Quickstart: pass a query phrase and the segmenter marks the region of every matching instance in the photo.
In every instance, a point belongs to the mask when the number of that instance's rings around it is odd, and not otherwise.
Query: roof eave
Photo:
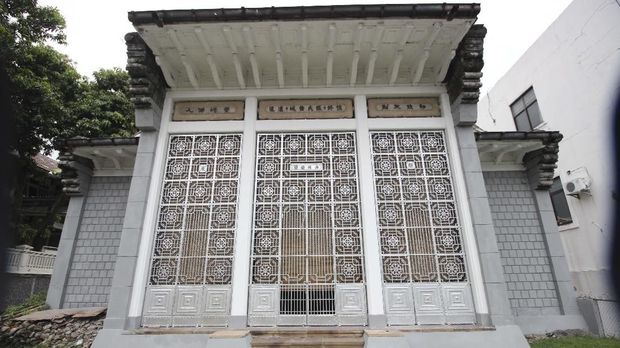
[[[139,141],[139,137],[112,137],[108,138],[77,138],[65,139],[60,142],[60,145],[64,147],[76,148],[77,147],[85,147],[108,146],[118,146],[137,145]]]
[[[402,4],[368,5],[307,6],[286,7],[243,8],[225,9],[199,9],[179,10],[133,11],[128,13],[128,17],[134,26],[153,24],[160,26],[171,24],[241,21],[281,21],[304,20],[335,19],[402,18],[431,19],[475,19],[480,11],[480,4],[476,3],[464,4],[456,4],[442,3],[440,4]]]

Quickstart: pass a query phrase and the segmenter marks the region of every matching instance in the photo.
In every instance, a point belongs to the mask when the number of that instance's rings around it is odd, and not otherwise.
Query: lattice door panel
[[[144,305],[143,322],[144,326],[218,326],[227,325],[229,315],[234,241],[237,216],[238,187],[241,134],[202,134],[198,135],[174,135],[170,137],[155,233],[150,272]]]
[[[254,228],[253,234],[249,323],[254,326],[277,325],[364,325],[366,321],[363,260],[355,137],[353,133],[314,133],[308,134],[288,133],[284,134],[258,134],[257,146]]]
[[[394,325],[462,323],[473,323],[474,317],[471,293],[467,275],[463,245],[444,133],[440,131],[406,131],[402,132],[371,132],[371,146],[383,273],[385,304],[389,324]]]

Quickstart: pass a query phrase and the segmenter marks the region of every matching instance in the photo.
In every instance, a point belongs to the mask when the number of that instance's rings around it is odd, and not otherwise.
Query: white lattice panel
[[[276,323],[283,325],[333,325],[338,323],[339,310],[352,309],[336,298],[341,284],[364,285],[364,276],[356,149],[354,133],[287,133],[283,134],[258,134],[257,142],[256,176],[251,275],[251,294],[268,284],[277,285],[279,293],[276,311],[273,315],[278,316]],[[358,291],[355,295],[361,310],[356,312],[358,319],[348,318],[350,322],[366,322],[366,295]],[[260,319],[250,319],[251,325],[270,325],[273,321],[266,318],[264,314],[253,313],[252,307],[249,315]],[[259,302],[254,301],[251,305],[260,306]]]
[[[445,138],[443,131],[382,131],[371,133],[371,147],[378,223],[388,322],[393,325],[430,324],[443,324],[453,322],[473,322],[474,317],[458,215]],[[408,309],[405,288],[409,288],[413,297],[413,307]],[[415,319],[407,323],[403,322],[405,318]]]
[[[241,134],[202,134],[198,135],[170,135],[162,186],[144,312],[146,324],[172,326],[194,326],[225,325],[229,311],[234,243],[237,214],[238,187]]]

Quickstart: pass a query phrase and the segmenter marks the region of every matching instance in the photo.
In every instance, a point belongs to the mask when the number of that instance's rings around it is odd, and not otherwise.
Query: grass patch
[[[612,338],[600,338],[585,336],[575,336],[571,337],[547,338],[536,340],[529,345],[533,348],[620,348],[620,340]]]
[[[13,305],[8,306],[2,315],[2,317],[9,318],[20,316],[29,312],[33,310],[37,310],[46,307],[46,294],[42,292],[40,293],[36,293],[28,298],[23,302],[19,304]]]

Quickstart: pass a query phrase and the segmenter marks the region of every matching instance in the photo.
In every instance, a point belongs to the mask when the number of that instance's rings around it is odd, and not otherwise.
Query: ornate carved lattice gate
[[[174,135],[170,137],[155,233],[150,272],[146,292],[142,323],[147,326],[221,326],[227,324],[229,316],[233,253],[237,211],[239,164],[241,144],[241,134],[218,135],[210,134],[195,135]]]
[[[474,315],[471,292],[466,269],[465,258],[444,133],[440,131],[406,131],[402,132],[371,132],[371,140],[380,242],[382,258],[385,306],[389,325],[474,323]]]
[[[361,227],[359,208],[356,150],[354,133],[289,133],[285,134],[258,134],[257,142],[256,176],[249,313],[249,324],[253,326],[294,325],[363,325],[367,322]]]

